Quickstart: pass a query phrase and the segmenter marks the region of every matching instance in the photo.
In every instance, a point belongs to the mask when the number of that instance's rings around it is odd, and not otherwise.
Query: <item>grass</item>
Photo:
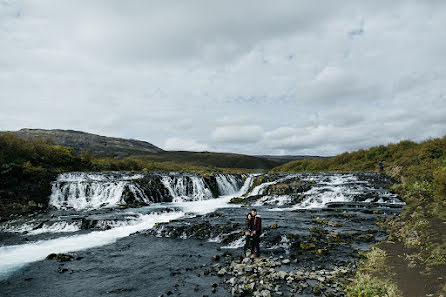
[[[356,276],[354,281],[347,287],[345,291],[347,296],[354,297],[398,297],[402,296],[398,290],[395,284],[383,281],[376,277],[374,277],[367,273],[363,273],[359,272]]]

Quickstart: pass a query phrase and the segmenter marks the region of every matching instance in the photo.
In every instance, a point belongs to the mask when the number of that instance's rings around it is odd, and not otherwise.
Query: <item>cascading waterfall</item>
[[[259,185],[255,187],[254,188],[247,196],[251,196],[262,195],[267,188],[272,185],[283,182],[289,179],[295,178],[297,176],[295,175],[290,175],[273,181],[271,182],[266,182]]]
[[[69,173],[59,175],[57,181],[52,184],[52,193],[50,197],[49,204],[53,207],[60,209],[72,208],[77,210],[86,209],[93,209],[105,207],[112,207],[121,204],[126,204],[123,198],[123,193],[127,190],[133,194],[135,200],[146,204],[150,204],[150,200],[138,186],[138,185],[132,182],[132,178],[140,178],[139,174],[135,176],[98,174],[88,173]]]
[[[78,210],[114,207],[121,205],[130,204],[145,205],[160,201],[171,202],[197,201],[215,198],[220,195],[230,195],[238,192],[242,186],[242,182],[239,176],[224,174],[216,174],[214,183],[210,180],[194,174],[145,174],[111,173],[94,173],[75,172],[60,174],[52,186],[52,192],[49,203],[53,207],[59,209],[73,209]]]
[[[171,197],[173,202],[191,201],[204,200],[213,198],[213,194],[202,178],[197,176],[185,176],[180,175],[176,176],[163,176],[161,179],[162,184],[167,188]]]
[[[218,188],[219,194],[224,195],[228,195],[233,194],[239,191],[240,187],[239,183],[233,175],[217,174],[216,175],[217,186]]]

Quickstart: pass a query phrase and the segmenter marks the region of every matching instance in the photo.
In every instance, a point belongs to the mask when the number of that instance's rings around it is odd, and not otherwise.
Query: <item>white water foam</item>
[[[171,212],[167,213],[142,215],[133,225],[124,226],[104,231],[97,231],[86,234],[76,235],[43,241],[39,241],[21,245],[6,246],[0,247],[0,279],[4,279],[10,273],[26,264],[44,259],[49,253],[61,253],[74,252],[86,249],[100,246],[112,243],[119,239],[141,230],[152,228],[155,223],[160,222],[165,222],[182,217],[185,213],[181,212]]]
[[[66,174],[61,174],[52,186],[52,193],[50,197],[49,204],[58,209],[65,209],[69,208],[77,210],[91,209],[95,209],[107,207],[112,207],[125,203],[122,196],[126,188],[134,195],[135,200],[150,204],[150,199],[144,193],[131,179],[141,177],[138,175],[116,177],[107,175],[82,173],[68,173]]]
[[[63,222],[56,222],[52,224],[45,224],[40,228],[30,231],[26,234],[33,235],[35,235],[45,233],[62,233],[75,232],[81,230],[81,226],[80,222],[74,222],[68,223],[70,222],[61,221]]]
[[[345,174],[343,175],[333,175],[329,176],[323,175],[316,175],[304,177],[302,178],[306,180],[317,180],[316,184],[312,186],[310,190],[306,191],[304,194],[306,198],[301,202],[289,208],[278,208],[268,209],[271,211],[290,211],[298,209],[316,209],[325,207],[327,203],[336,202],[352,202],[355,196],[364,192],[364,190],[371,190],[367,187],[368,181],[361,181],[355,176],[351,174]]]
[[[295,178],[298,176],[293,174],[294,175],[289,175],[285,177],[269,182],[263,183],[255,187],[254,188],[247,196],[251,196],[262,195],[267,188],[272,185],[283,182],[289,179]]]
[[[235,207],[229,203],[232,198],[241,196],[246,193],[249,187],[252,182],[253,178],[252,176],[248,176],[240,190],[236,192],[229,195],[221,196],[217,199],[213,199],[200,201],[184,201],[172,204],[176,207],[180,207],[185,212],[189,212],[199,214],[204,214],[208,213],[213,212],[220,208],[231,207]]]
[[[283,206],[283,205],[291,203],[292,199],[292,197],[288,195],[266,195],[268,196],[264,196],[256,201],[253,205],[254,206],[272,205]]]
[[[242,237],[241,237],[225,246],[220,247],[223,249],[237,249],[243,247],[246,239],[245,238],[243,235]]]
[[[239,191],[237,181],[234,176],[230,175],[220,174],[216,174],[215,178],[216,176],[217,185],[220,195],[228,195],[233,194]]]
[[[163,176],[161,180],[163,184],[168,190],[173,202],[195,201],[199,201],[213,198],[212,192],[205,186],[203,178],[196,176]],[[192,189],[191,189],[189,184],[189,180],[191,181]]]

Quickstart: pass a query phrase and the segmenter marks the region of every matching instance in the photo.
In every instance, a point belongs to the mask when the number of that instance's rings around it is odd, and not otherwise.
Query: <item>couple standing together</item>
[[[260,256],[260,249],[259,247],[261,231],[262,231],[261,222],[261,218],[257,213],[256,209],[252,209],[250,213],[247,214],[246,229],[245,233],[246,241],[244,247],[244,253],[246,256],[246,251],[251,241],[252,243],[251,248],[251,252],[254,258]]]

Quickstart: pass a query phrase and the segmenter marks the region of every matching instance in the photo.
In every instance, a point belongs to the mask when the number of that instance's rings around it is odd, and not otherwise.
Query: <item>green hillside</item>
[[[267,169],[271,169],[281,163],[279,163],[274,161],[252,156],[230,153],[200,152],[176,151],[166,151],[157,153],[131,156],[131,158],[139,160],[150,160],[158,162],[170,162],[195,165],[198,166],[205,166],[229,168]]]

